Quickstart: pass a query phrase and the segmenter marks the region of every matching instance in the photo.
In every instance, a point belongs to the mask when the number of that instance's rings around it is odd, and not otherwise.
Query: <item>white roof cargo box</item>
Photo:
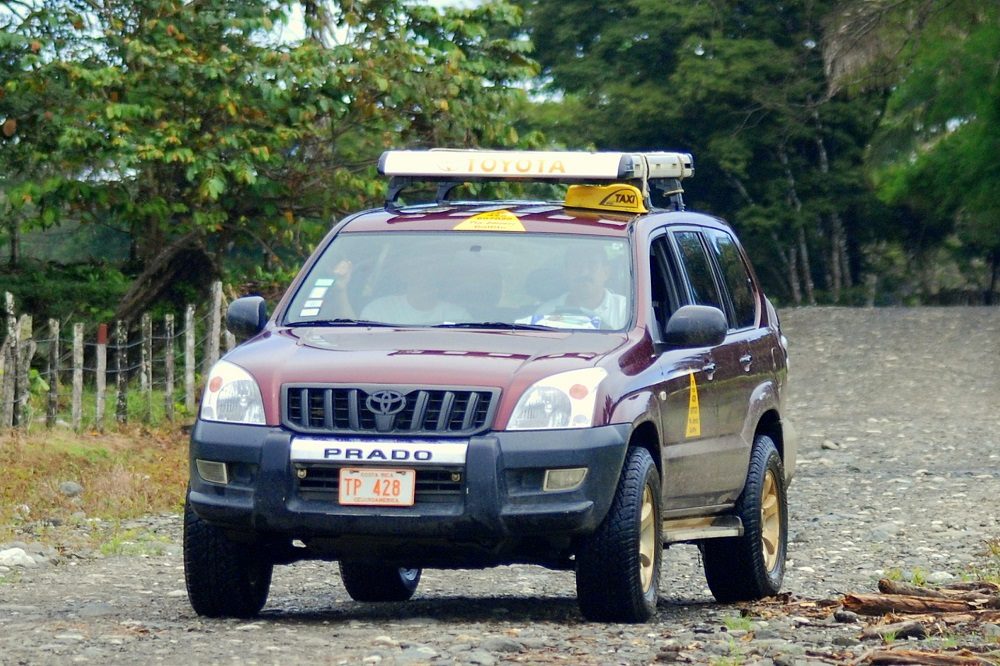
[[[382,154],[378,165],[379,173],[391,177],[401,177],[422,180],[551,180],[565,182],[581,182],[638,180],[645,181],[666,178],[681,179],[693,176],[693,160],[691,154],[675,152],[636,153],[614,152],[453,150],[449,149],[434,149],[425,151],[387,151]]]

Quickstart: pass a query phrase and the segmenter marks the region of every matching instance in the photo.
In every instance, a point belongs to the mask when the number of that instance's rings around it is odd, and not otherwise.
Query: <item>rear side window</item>
[[[713,277],[711,265],[701,240],[701,234],[694,231],[678,231],[673,234],[679,251],[680,259],[689,280],[694,300],[692,304],[711,306],[718,308],[724,312],[726,311],[721,299],[717,286]]]
[[[748,270],[734,239],[726,232],[713,230],[708,232],[711,247],[714,252],[732,300],[735,318],[735,328],[745,328],[753,326],[756,322],[756,298],[752,282]]]

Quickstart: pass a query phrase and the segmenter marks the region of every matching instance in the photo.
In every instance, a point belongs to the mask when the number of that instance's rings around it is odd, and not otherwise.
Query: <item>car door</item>
[[[702,506],[712,502],[715,492],[714,472],[704,463],[708,453],[720,447],[715,390],[716,367],[711,347],[688,349],[666,349],[658,356],[659,382],[654,390],[659,402],[661,444],[664,463],[663,474],[664,516],[683,511],[687,508]],[[669,234],[664,233],[652,240],[650,247],[650,271],[652,308],[657,324],[662,330],[670,316],[679,306],[692,301]]]
[[[717,229],[708,229],[705,234],[725,290],[732,343],[739,346],[740,379],[735,383],[731,398],[725,405],[719,405],[725,411],[719,415],[727,431],[743,434],[745,447],[752,445],[752,434],[744,433],[753,392],[762,382],[767,381],[771,368],[771,338],[768,329],[760,326],[762,305],[759,292],[751,276],[748,266],[736,240],[728,231]]]
[[[720,279],[703,228],[677,228],[670,232],[671,248],[679,270],[680,285],[685,303],[717,307],[726,315],[731,330],[722,344],[701,351],[703,363],[699,372],[693,374],[701,410],[701,432],[699,437],[688,437],[674,447],[674,469],[665,468],[666,483],[675,482],[688,493],[680,502],[687,506],[711,506],[731,502],[742,487],[745,476],[745,446],[740,435],[742,424],[736,425],[733,404],[741,400],[746,388],[742,365],[746,352],[746,341],[733,328],[730,306],[725,286]]]

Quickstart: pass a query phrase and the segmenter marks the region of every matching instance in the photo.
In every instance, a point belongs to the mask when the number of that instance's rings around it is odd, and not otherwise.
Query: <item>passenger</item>
[[[461,307],[442,298],[441,294],[445,278],[441,266],[430,259],[425,262],[412,259],[398,265],[395,272],[402,284],[399,292],[375,299],[361,308],[360,319],[403,325],[431,325],[469,321],[469,313]],[[338,263],[333,272],[336,279],[333,286],[336,308],[343,312],[353,312],[346,296],[347,290],[353,268],[350,261],[345,260]]]

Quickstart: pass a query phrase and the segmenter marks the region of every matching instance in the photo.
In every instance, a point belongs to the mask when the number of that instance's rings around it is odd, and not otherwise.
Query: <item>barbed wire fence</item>
[[[201,312],[192,304],[187,304],[181,322],[171,312],[155,323],[149,314],[143,314],[131,329],[121,320],[112,325],[78,322],[63,326],[58,319],[51,319],[40,329],[30,314],[17,314],[14,295],[4,292],[2,324],[7,333],[0,347],[0,432],[12,429],[26,430],[41,422],[47,428],[66,424],[78,432],[88,427],[100,431],[134,419],[149,425],[159,417],[172,422],[180,416],[193,417],[196,407],[196,378],[199,370],[205,376],[222,352],[235,346],[235,337],[223,327],[222,314],[225,303],[221,282],[213,282],[208,303]],[[162,395],[162,406],[153,407]]]

